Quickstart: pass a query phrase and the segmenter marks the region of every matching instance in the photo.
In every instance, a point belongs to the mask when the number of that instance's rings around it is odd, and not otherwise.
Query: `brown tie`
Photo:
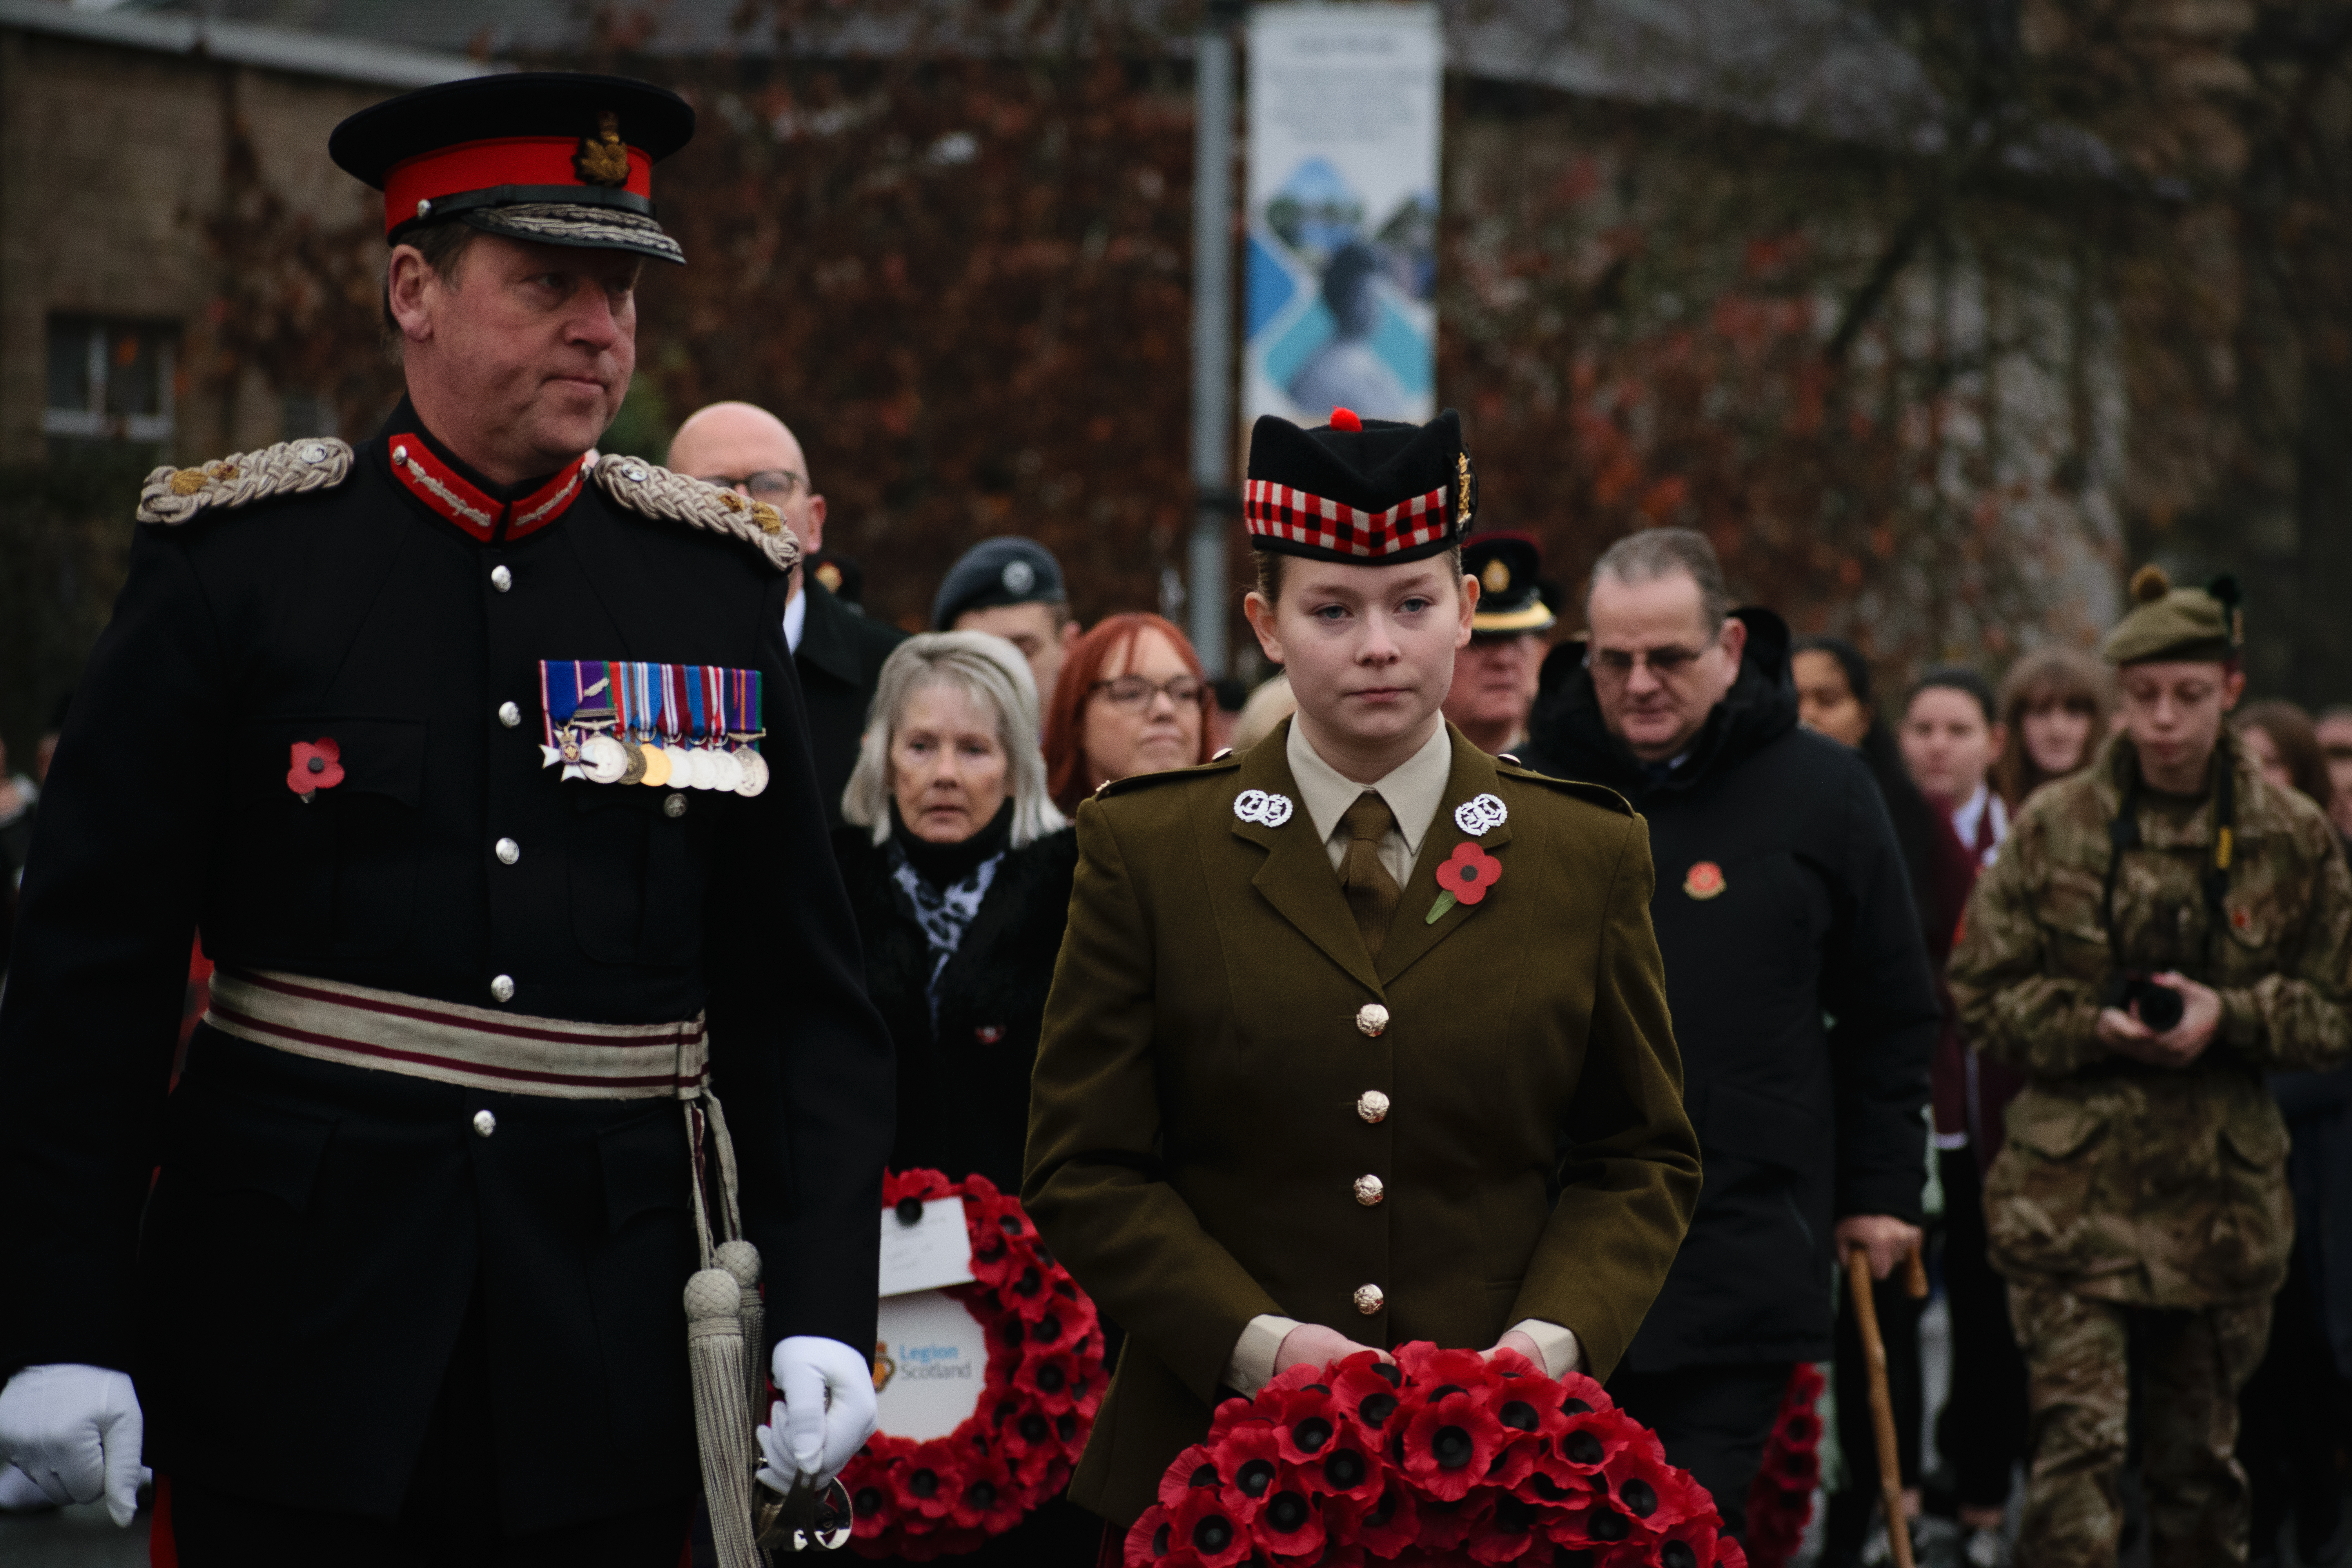
[[[1350,838],[1339,868],[1341,883],[1370,954],[1378,957],[1401,896],[1401,889],[1377,853],[1381,841],[1394,825],[1393,812],[1379,795],[1368,791],[1345,811],[1342,820]]]

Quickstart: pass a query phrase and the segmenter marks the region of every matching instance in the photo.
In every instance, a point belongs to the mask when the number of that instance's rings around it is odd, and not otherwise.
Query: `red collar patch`
[[[458,475],[414,434],[403,434],[391,438],[390,458],[393,473],[419,500],[478,541],[488,542],[498,537],[502,524],[506,540],[519,539],[554,521],[578,497],[589,459],[587,453],[567,465],[537,491],[509,502],[499,500]]]

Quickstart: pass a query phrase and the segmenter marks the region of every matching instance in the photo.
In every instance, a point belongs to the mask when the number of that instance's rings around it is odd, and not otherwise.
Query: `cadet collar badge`
[[[562,766],[563,780],[726,791],[754,797],[769,784],[769,769],[757,745],[763,734],[761,672],[712,667],[562,660],[540,665],[546,727],[542,766]]]
[[[1294,813],[1294,804],[1287,795],[1253,789],[1242,792],[1235,799],[1234,808],[1236,816],[1241,822],[1278,828],[1288,821]]]
[[[1475,905],[1482,901],[1487,890],[1498,881],[1502,868],[1501,862],[1474,841],[1465,841],[1456,846],[1449,858],[1437,868],[1436,879],[1442,890],[1425,918],[1425,923],[1433,924],[1456,904]]]
[[[1490,793],[1482,793],[1457,806],[1453,818],[1460,831],[1474,837],[1479,837],[1505,825],[1508,816],[1507,806],[1498,796]]]
[[[1727,884],[1722,869],[1714,862],[1702,859],[1688,869],[1681,889],[1692,899],[1702,901],[1713,900],[1726,891]]]

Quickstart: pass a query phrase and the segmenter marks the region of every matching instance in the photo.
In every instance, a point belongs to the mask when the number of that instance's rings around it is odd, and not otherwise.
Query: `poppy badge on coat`
[[[1682,885],[1684,892],[1692,899],[1703,901],[1715,899],[1725,891],[1727,883],[1720,867],[1712,861],[1703,860],[1694,864],[1689,869]]]

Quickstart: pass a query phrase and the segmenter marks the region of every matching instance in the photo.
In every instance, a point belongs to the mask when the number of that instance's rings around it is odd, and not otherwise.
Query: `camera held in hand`
[[[2142,1025],[2157,1035],[2168,1033],[2181,1022],[2185,1010],[2185,999],[2179,991],[2160,983],[2146,973],[2133,972],[2117,975],[2110,984],[2104,1005],[2135,1014]]]

